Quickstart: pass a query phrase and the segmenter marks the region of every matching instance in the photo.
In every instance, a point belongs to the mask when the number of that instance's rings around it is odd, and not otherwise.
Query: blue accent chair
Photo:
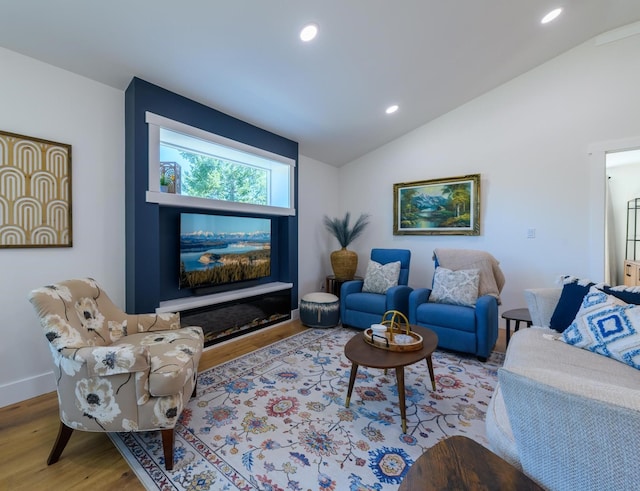
[[[372,249],[370,259],[383,265],[391,262],[400,261],[401,267],[397,286],[389,288],[385,294],[362,292],[364,281],[360,280],[348,281],[342,284],[340,298],[341,320],[343,325],[367,330],[372,324],[380,323],[385,312],[391,310],[397,310],[408,316],[408,299],[412,289],[408,286],[409,270],[411,251],[404,249]]]
[[[486,361],[494,347],[498,336],[498,303],[496,297],[489,295],[483,295],[478,298],[475,307],[429,302],[428,300],[432,290],[427,288],[420,288],[412,291],[409,298],[409,324],[422,326],[432,330],[438,335],[438,347],[465,353],[475,354],[480,361]],[[434,265],[438,267],[437,258]]]

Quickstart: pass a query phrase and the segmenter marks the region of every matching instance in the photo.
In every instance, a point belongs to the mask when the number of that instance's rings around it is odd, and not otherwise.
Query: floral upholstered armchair
[[[161,430],[166,468],[171,471],[173,463],[174,428],[184,407],[195,390],[198,364],[203,348],[203,333],[200,327],[180,327],[180,316],[174,313],[129,315],[119,309],[92,278],[70,280],[36,289],[30,293],[29,298],[39,316],[53,356],[61,423],[58,436],[48,459],[48,465],[57,462],[74,429],[99,432],[120,432]]]

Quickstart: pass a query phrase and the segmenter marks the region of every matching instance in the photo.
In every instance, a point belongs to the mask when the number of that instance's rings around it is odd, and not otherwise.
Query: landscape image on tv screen
[[[195,288],[221,285],[271,276],[271,219],[246,217],[210,215],[194,213],[182,213],[180,225],[180,288]]]

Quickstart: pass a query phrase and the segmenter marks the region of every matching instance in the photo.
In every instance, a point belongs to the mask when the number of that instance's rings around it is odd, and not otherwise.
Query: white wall
[[[73,248],[17,249],[0,249],[0,300],[2,339],[0,346],[0,406],[23,400],[55,389],[51,365],[51,356],[39,322],[26,297],[31,289],[54,282],[75,277],[93,276],[119,306],[124,304],[124,93],[114,89],[10,51],[0,48],[0,129],[6,131],[72,145],[72,184]]]
[[[640,36],[635,36],[599,46],[590,41],[552,60],[426,125],[343,167],[340,172],[341,209],[372,214],[372,225],[354,248],[363,258],[372,247],[404,247],[412,250],[410,286],[428,286],[433,273],[432,251],[437,247],[465,248],[487,250],[499,260],[506,277],[502,310],[524,306],[523,288],[553,286],[560,274],[571,274],[599,280],[592,272],[604,272],[604,258],[590,251],[600,249],[593,241],[603,239],[605,230],[591,230],[590,204],[599,199],[604,207],[604,185],[601,196],[594,196],[590,189],[593,180],[588,153],[589,146],[597,142],[640,136],[640,98],[637,91],[640,86]],[[457,176],[481,173],[481,236],[396,236],[392,235],[393,183]],[[536,239],[526,239],[527,228],[536,228]],[[360,261],[359,274],[363,273],[367,263]]]
[[[298,179],[299,189],[298,197],[299,257],[299,298],[310,292],[323,291],[326,275],[332,274],[329,252],[340,248],[336,240],[325,230],[322,222],[325,214],[331,217],[338,216],[339,212],[338,178],[339,174],[338,169],[313,159],[300,155]]]

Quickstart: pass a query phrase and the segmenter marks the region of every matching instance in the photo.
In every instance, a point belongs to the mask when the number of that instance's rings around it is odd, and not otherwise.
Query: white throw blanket
[[[463,249],[450,249],[436,248],[433,253],[437,259],[440,266],[454,271],[469,269],[479,269],[479,287],[478,296],[487,295],[491,295],[497,298],[500,305],[500,294],[505,282],[505,277],[499,266],[499,262],[490,254],[484,251]]]

